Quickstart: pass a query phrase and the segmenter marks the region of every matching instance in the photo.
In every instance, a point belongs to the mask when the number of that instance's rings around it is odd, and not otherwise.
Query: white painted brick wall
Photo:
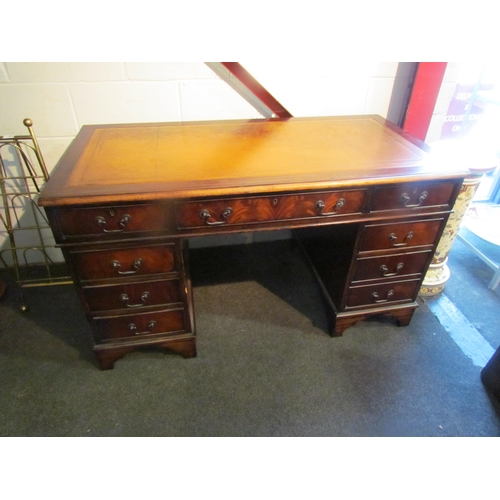
[[[351,61],[315,62],[304,63],[244,61],[240,63],[291,113],[295,116],[315,116],[365,114],[380,114],[383,118],[387,116],[393,86],[399,63]]]
[[[2,62],[0,66],[0,135],[26,134],[26,129],[22,123],[25,117],[31,118],[48,168],[50,172],[81,126],[89,124],[261,118],[260,114],[202,62],[173,63],[65,62]],[[314,116],[376,113],[386,117],[398,64],[394,63],[333,62],[326,64],[284,64],[242,63],[294,116]],[[4,245],[6,234],[0,226],[0,248]]]
[[[262,116],[222,81],[203,63],[22,63],[9,62],[0,64],[0,135],[25,134],[26,130],[21,121],[28,116],[32,121],[50,172],[64,151],[83,124],[149,122],[214,119],[257,118]]]
[[[125,80],[125,69],[123,63],[65,63],[61,62],[45,63],[41,62],[29,63],[13,63],[6,63],[10,81],[14,83],[59,83],[78,82],[82,81],[89,82],[116,81],[121,81]]]
[[[25,134],[22,119],[31,117],[50,171],[68,144],[84,124],[101,123],[258,118],[262,116],[203,63],[62,63],[22,63],[0,63],[0,134]],[[368,113],[386,114],[398,63],[371,63],[355,62],[311,64],[266,64],[252,62],[243,64],[294,116],[334,115]]]

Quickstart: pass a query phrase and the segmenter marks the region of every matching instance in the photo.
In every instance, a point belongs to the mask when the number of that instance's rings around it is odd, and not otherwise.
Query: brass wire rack
[[[37,199],[43,184],[50,178],[37,140],[33,130],[33,121],[27,117],[22,123],[28,128],[29,135],[0,136],[0,195],[3,203],[0,209],[0,236],[5,241],[0,241],[0,261],[7,270],[14,270],[22,311],[28,310],[22,289],[29,287],[69,284],[73,281],[64,266],[58,263],[63,261],[59,250],[55,245],[47,218],[43,209],[38,206]]]

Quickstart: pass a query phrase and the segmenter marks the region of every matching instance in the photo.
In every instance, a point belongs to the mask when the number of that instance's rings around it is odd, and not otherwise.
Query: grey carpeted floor
[[[331,338],[326,332],[326,319],[318,288],[300,253],[285,241],[271,243],[192,251],[191,259],[198,338],[198,357],[190,360],[149,349],[127,355],[111,371],[100,372],[93,356],[90,332],[72,286],[34,288],[25,292],[30,311],[21,314],[12,283],[0,304],[0,436],[500,436],[500,404],[486,392],[480,381],[480,370],[457,346],[422,300],[409,327],[399,329],[391,319],[372,319],[348,329],[341,338]],[[487,273],[475,283],[477,307],[488,306],[490,313],[479,313],[485,322],[489,316],[498,322],[498,292],[482,301],[491,274]],[[474,272],[458,253],[455,264],[466,270],[455,270],[460,282],[450,283],[449,296],[466,301],[460,291],[466,272]],[[500,341],[500,332],[486,329],[485,335],[495,349]]]

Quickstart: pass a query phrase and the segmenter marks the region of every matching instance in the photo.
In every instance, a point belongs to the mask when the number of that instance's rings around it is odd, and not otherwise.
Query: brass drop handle
[[[134,274],[138,272],[140,267],[143,263],[143,260],[140,258],[136,258],[132,266],[133,269],[129,271],[120,271],[121,265],[119,261],[117,260],[112,260],[111,263],[112,267],[116,270],[119,275],[125,275]]]
[[[141,299],[142,303],[132,304],[128,304],[129,299],[130,300],[128,295],[124,293],[120,295],[120,300],[125,303],[126,307],[131,308],[143,307],[146,303],[150,296],[150,292],[146,291],[141,294]]]
[[[96,216],[95,220],[105,233],[116,233],[123,232],[125,229],[126,224],[131,220],[131,216],[128,214],[124,214],[120,220],[118,224],[120,227],[120,229],[114,229],[110,230],[105,228],[106,224],[107,224],[106,219],[102,216]]]
[[[407,246],[409,242],[409,241],[414,235],[413,231],[410,231],[406,236],[403,241],[404,242],[399,243],[395,243],[395,240],[396,242],[398,238],[395,233],[391,233],[388,237],[391,242],[393,247],[400,247]]]
[[[315,207],[317,210],[317,215],[322,216],[327,216],[336,215],[340,209],[344,206],[346,202],[344,198],[340,198],[337,202],[333,208],[334,208],[334,210],[330,212],[326,212],[322,211],[325,209],[325,204],[323,200],[319,200],[315,203]]]
[[[397,264],[395,271],[390,273],[388,268],[385,264],[380,267],[381,274],[385,277],[389,277],[397,275],[402,268],[403,270],[404,264],[405,263],[401,262]]]
[[[401,197],[402,202],[406,208],[410,208],[419,207],[428,196],[428,192],[427,191],[423,191],[420,195],[418,199],[418,203],[412,204],[408,204],[411,198],[410,197],[407,193],[403,193]]]
[[[393,290],[389,290],[387,294],[385,299],[380,299],[380,297],[378,293],[377,292],[373,292],[371,295],[371,296],[374,300],[375,303],[383,303],[389,301],[393,296],[394,295],[394,291]]]
[[[152,333],[154,329],[157,325],[157,322],[153,320],[154,321],[150,321],[147,327],[147,331],[143,331],[141,332],[137,331],[138,327],[134,323],[130,323],[127,328],[135,334],[135,335],[139,335],[148,334]]]
[[[200,213],[200,218],[204,219],[205,224],[208,225],[212,226],[217,225],[221,225],[226,223],[228,218],[232,215],[233,211],[234,210],[230,207],[226,207],[223,212],[221,216],[223,220],[219,221],[210,221],[211,215],[208,209],[203,209]]]

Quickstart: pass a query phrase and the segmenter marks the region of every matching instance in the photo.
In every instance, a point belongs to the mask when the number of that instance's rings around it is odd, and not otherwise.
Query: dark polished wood
[[[446,210],[452,208],[449,204],[453,197],[455,186],[454,182],[440,182],[428,183],[422,182],[417,185],[413,184],[401,184],[389,186],[374,189],[374,197],[372,207],[372,211],[393,210],[399,210],[402,208],[416,208],[423,209],[429,207],[436,209],[442,208]]]
[[[177,263],[175,257],[175,247],[173,243],[147,244],[135,245],[128,243],[114,244],[110,249],[103,249],[102,245],[95,247],[73,248],[70,253],[73,265],[81,281],[117,279],[128,276],[142,277],[173,273],[177,272]]]
[[[110,348],[99,346],[94,349],[100,369],[105,370],[114,368],[114,363],[125,356],[126,354],[145,347],[152,347],[161,348],[174,353],[179,354],[186,359],[196,357],[196,345],[194,337],[183,339],[174,339],[167,341],[151,343],[133,344],[114,346]]]
[[[359,321],[381,313],[395,318],[401,326],[408,324],[417,305],[417,294],[467,171],[457,170],[455,165],[435,161],[420,141],[413,139],[393,125],[375,116],[357,116],[149,124],[84,126],[58,164],[38,200],[47,213],[56,240],[71,267],[78,293],[94,335],[94,349],[102,369],[108,369],[127,353],[143,346],[157,346],[190,357],[196,355],[195,318],[188,262],[188,239],[200,236],[290,228],[301,245],[324,293],[331,321],[331,335],[338,336]]]
[[[367,224],[363,232],[361,247],[359,252],[379,252],[383,250],[407,249],[426,248],[433,246],[438,238],[441,226],[446,222],[446,217],[406,222],[393,222],[387,223]]]
[[[484,385],[489,392],[500,402],[500,347],[499,347],[488,362],[481,372],[481,379]]]
[[[348,190],[344,191],[317,192],[294,195],[258,197],[230,198],[219,200],[207,200],[196,202],[181,203],[176,206],[177,222],[178,229],[223,225],[236,225],[306,219],[333,216],[339,217],[361,213],[365,204],[366,190]]]
[[[415,310],[418,306],[416,302],[414,302],[403,307],[398,306],[397,308],[391,307],[384,308],[372,311],[365,311],[354,313],[338,313],[334,321],[331,325],[331,332],[333,337],[340,337],[346,329],[353,326],[358,322],[381,314],[395,319],[397,326],[408,326],[410,322]]]
[[[400,253],[396,253],[386,256],[379,256],[359,257],[356,264],[356,268],[352,280],[352,284],[359,282],[373,282],[382,280],[384,281],[393,280],[410,277],[420,277],[430,254],[430,250]]]

